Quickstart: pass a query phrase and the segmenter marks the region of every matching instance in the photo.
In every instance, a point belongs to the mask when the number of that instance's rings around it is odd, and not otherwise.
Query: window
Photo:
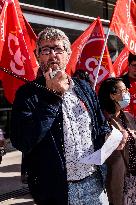
[[[65,9],[64,6],[64,0],[45,0],[47,1],[43,0],[38,0],[40,1],[36,0],[20,0],[21,3],[23,3],[37,6],[49,8],[54,9],[60,10],[64,10]]]
[[[103,2],[101,1],[91,0],[93,1],[87,0],[68,0],[67,3],[68,1],[67,6],[69,3],[69,12],[75,13],[79,14],[84,15],[95,17],[100,16],[102,19],[103,15]]]

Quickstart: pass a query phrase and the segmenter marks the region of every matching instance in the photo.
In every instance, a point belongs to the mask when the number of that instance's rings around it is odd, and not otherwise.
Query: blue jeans
[[[109,205],[108,198],[107,199],[107,194],[105,193],[104,192],[101,181],[101,179],[98,173],[93,173],[93,174],[80,181],[76,182],[69,182],[68,185],[68,191],[69,201],[70,205]]]

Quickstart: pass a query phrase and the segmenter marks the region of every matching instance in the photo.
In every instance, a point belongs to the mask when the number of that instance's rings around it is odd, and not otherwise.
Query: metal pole
[[[98,68],[95,79],[93,87],[94,91],[96,86],[97,81],[100,68],[103,57],[106,46],[109,35],[110,31],[110,28],[108,28],[107,34],[105,39],[103,48],[101,54],[98,66]]]

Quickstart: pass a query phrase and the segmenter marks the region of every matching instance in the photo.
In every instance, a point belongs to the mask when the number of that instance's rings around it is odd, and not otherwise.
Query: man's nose
[[[54,49],[51,49],[50,52],[50,56],[56,56],[56,51],[55,53]]]

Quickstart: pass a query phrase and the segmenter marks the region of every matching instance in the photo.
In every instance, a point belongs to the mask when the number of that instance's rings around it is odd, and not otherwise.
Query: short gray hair
[[[71,44],[69,40],[69,39],[64,32],[59,29],[51,27],[48,27],[42,31],[38,34],[37,44],[36,53],[38,57],[39,55],[39,48],[42,40],[62,40],[64,45],[64,47],[68,54],[72,53],[71,52]]]

